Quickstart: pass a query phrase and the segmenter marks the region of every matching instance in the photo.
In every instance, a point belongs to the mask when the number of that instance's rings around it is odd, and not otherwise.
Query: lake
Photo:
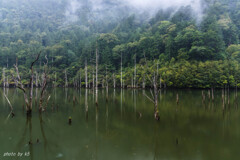
[[[98,96],[98,106],[96,109],[94,90],[64,88],[56,88],[48,90],[51,95],[46,112],[39,114],[36,104],[33,108],[33,114],[31,118],[27,118],[23,105],[24,103],[22,91],[14,89],[0,89],[0,160],[16,159],[23,160],[27,159],[38,160],[51,160],[55,159],[64,160],[92,160],[96,159],[101,160],[151,160],[155,159],[174,160],[191,160],[195,159],[200,160],[237,160],[240,156],[240,112],[238,108],[240,92],[236,93],[235,90],[230,90],[228,102],[228,96],[224,97],[224,106],[222,99],[222,90],[215,90],[213,102],[208,96],[208,90],[203,90],[206,96],[205,100],[202,100],[202,90],[184,89],[172,89],[162,90],[159,95],[159,109],[160,121],[154,120],[154,105],[143,94],[151,95],[149,90],[111,89],[108,92],[104,89],[99,89]],[[3,91],[7,94],[14,108],[15,118],[8,117],[10,109],[6,100],[3,95]],[[179,96],[179,104],[176,103],[176,96],[177,92]],[[70,116],[72,119],[72,125],[67,124]],[[37,88],[34,93],[38,95],[41,94]]]

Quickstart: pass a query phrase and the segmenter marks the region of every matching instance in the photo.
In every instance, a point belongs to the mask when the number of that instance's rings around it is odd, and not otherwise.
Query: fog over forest
[[[110,1],[104,0],[69,0],[66,9],[65,14],[68,20],[73,21],[78,21],[78,12],[82,12],[80,10],[87,8],[89,12],[89,17],[97,20],[110,17],[116,19],[123,18],[132,14],[139,16],[145,16],[146,20],[153,17],[159,10],[163,10],[172,9],[172,15],[178,11],[182,7],[190,7],[192,10],[192,15],[199,21],[201,21],[203,16],[203,11],[206,6],[204,2],[200,0],[174,0],[170,1],[166,0],[147,0],[149,1],[141,0],[130,0],[132,1],[124,0],[108,0]]]

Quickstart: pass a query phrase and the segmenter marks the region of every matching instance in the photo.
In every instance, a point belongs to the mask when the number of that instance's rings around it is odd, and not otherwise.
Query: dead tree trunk
[[[134,82],[133,78],[134,80],[134,75],[132,75],[131,82],[131,88],[135,87],[134,86],[134,85],[133,82],[134,84],[133,80]]]
[[[106,67],[106,73],[105,77],[106,81],[106,87],[108,87],[108,72]]]
[[[24,98],[26,105],[26,110],[28,115],[31,114],[31,109],[29,103],[28,97],[24,88],[24,86],[21,81],[21,78],[20,77],[18,67],[16,62],[16,66],[15,64],[14,66],[16,70],[17,76],[16,82],[17,80],[18,84],[20,84],[20,86],[18,85],[17,87],[22,90],[24,94]]]
[[[85,107],[86,119],[88,119],[88,90],[85,90]]]
[[[82,84],[81,79],[81,70],[80,72],[79,79],[80,83],[79,81],[80,85],[79,83],[80,89],[82,86],[81,82]]]
[[[88,88],[91,88],[91,83],[89,81],[88,86]],[[90,81],[91,77],[90,78],[91,74],[90,73],[88,78]]]
[[[3,74],[2,75],[3,79],[2,77],[3,81],[3,87],[5,88],[6,87],[6,83],[5,72],[5,68],[3,68]]]
[[[8,76],[8,72],[4,73],[6,74],[6,79],[5,77],[6,81],[6,87],[8,88],[9,87]],[[8,56],[7,58],[7,71],[8,69]]]
[[[9,81],[8,83],[9,79],[8,81],[8,75],[5,77],[7,77],[6,80],[6,87],[9,88]]]
[[[156,76],[154,72],[153,84],[154,88],[154,107],[155,105],[154,110],[154,115],[156,120],[159,120],[158,109],[158,94],[157,79],[157,74]]]
[[[85,87],[88,88],[88,83],[87,70],[87,60],[85,60]]]
[[[54,77],[55,75],[54,86],[55,88],[57,85],[57,78],[56,71]]]
[[[65,86],[67,89],[68,85],[68,81],[67,74],[67,70],[65,68]]]
[[[159,88],[162,89],[162,85],[161,74],[159,80],[160,78],[160,84]]]
[[[9,115],[11,115],[13,118],[15,115],[13,111],[13,107],[5,93],[4,91],[4,95],[10,107],[11,111]]]
[[[123,88],[123,79],[122,66],[122,51],[121,53],[121,88]]]
[[[21,78],[19,73],[17,60],[16,59],[16,64],[14,66],[16,70],[17,76],[17,78],[14,78],[16,84],[16,80],[18,85],[19,84],[21,85],[19,86],[20,85],[16,86],[23,91],[24,95],[24,99],[26,104],[26,108],[27,114],[28,115],[30,116],[32,111],[32,105],[33,89],[33,83],[34,71],[33,67],[34,65],[38,60],[40,56],[41,52],[37,55],[37,56],[35,60],[32,63],[30,68],[31,72],[30,84],[31,86],[29,96],[29,100],[26,92],[26,89],[25,91],[24,86],[21,81]]]
[[[92,76],[93,84],[92,87],[94,91],[95,85],[95,75],[94,74]]]
[[[144,74],[142,82],[142,88],[145,89],[145,74]]]
[[[38,87],[38,72],[36,70],[35,81],[35,86]]]
[[[6,74],[6,86],[8,89],[9,85],[8,78],[8,73],[4,73]],[[8,69],[8,56],[7,58],[7,71]]]
[[[95,102],[97,106],[98,104],[98,49],[96,45],[96,91],[95,89],[96,95],[96,99]]]
[[[34,71],[33,67],[34,65],[38,60],[40,56],[40,52],[37,56],[37,59],[36,57],[35,61],[32,62],[31,66],[30,70],[31,68],[31,74],[30,83],[31,87],[30,92],[29,102],[30,106],[30,110],[32,110],[32,105],[33,91],[33,83],[34,75]]]
[[[132,87],[136,88],[136,53],[135,56],[135,63],[134,76],[134,86]]]
[[[48,76],[47,78],[48,72],[48,61],[47,56],[45,56],[46,62],[44,65],[43,80],[43,85],[42,85],[40,98],[39,105],[39,111],[41,112],[45,110],[47,105],[50,98],[50,95],[48,98],[46,102],[46,104],[44,108],[43,107],[44,100],[45,96],[45,93],[47,85],[47,80]]]
[[[211,88],[212,92],[212,101],[214,101],[214,92],[213,87]]]
[[[158,87],[158,82],[157,80],[159,75],[158,74],[158,64],[157,62],[157,66],[152,75],[152,77],[151,79],[149,75],[148,74],[148,78],[152,85],[154,90],[154,92],[153,94],[151,89],[150,91],[152,96],[152,98],[151,98],[145,94],[144,94],[150,101],[154,103],[154,117],[157,121],[158,120],[160,119],[159,115],[158,106],[158,96],[159,92]],[[150,74],[152,73],[149,70]],[[153,65],[156,66],[156,64]],[[146,64],[147,66],[147,61]]]
[[[104,77],[102,80],[102,88],[105,88],[104,81]]]
[[[108,77],[107,66],[106,68],[106,79],[105,77],[106,81],[106,101],[108,101]]]
[[[115,74],[113,74],[113,82],[114,90],[116,87],[116,81]]]

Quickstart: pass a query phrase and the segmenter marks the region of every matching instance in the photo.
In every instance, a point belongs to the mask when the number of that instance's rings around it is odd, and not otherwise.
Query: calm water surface
[[[82,89],[81,90],[56,88],[50,90],[51,97],[46,111],[40,116],[35,105],[32,118],[27,119],[23,108],[23,96],[21,92],[14,89],[9,89],[5,91],[13,105],[16,117],[7,119],[10,110],[7,102],[3,96],[4,90],[0,89],[0,160],[16,159],[23,160],[27,159],[38,160],[89,160],[93,159],[106,160],[152,160],[157,159],[172,160],[176,160],[180,159],[185,160],[238,160],[240,156],[240,113],[238,107],[240,92],[237,96],[234,90],[230,92],[229,105],[226,97],[225,104],[223,112],[222,91],[220,90],[215,91],[215,98],[213,102],[208,99],[207,90],[203,91],[206,95],[206,101],[202,101],[202,90],[162,90],[159,96],[159,104],[160,120],[158,123],[153,117],[153,105],[143,94],[144,92],[150,96],[150,92],[142,90],[133,90],[109,89],[108,95],[105,89],[100,89],[98,97],[99,101],[98,109],[96,109],[94,91]],[[7,157],[3,154],[7,152],[20,153],[27,154],[20,157]],[[179,93],[179,105],[176,104],[176,94]],[[68,118],[72,116],[72,125],[68,125]],[[40,95],[37,89],[35,94]],[[72,99],[76,99],[75,103]]]

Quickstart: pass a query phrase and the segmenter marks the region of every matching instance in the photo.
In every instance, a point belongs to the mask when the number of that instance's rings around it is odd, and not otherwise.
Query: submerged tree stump
[[[68,120],[68,124],[71,125],[72,123],[72,117],[70,116]]]

